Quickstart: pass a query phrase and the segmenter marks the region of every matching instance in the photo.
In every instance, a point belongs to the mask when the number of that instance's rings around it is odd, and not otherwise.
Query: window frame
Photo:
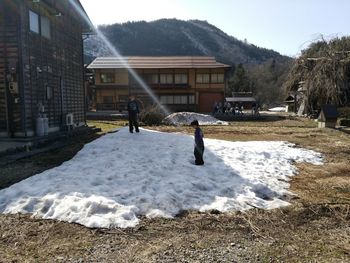
[[[47,39],[51,39],[51,26],[50,19],[48,17],[44,16],[40,16],[40,32],[41,36],[45,37]],[[48,23],[45,23],[46,22]]]
[[[118,102],[121,103],[127,103],[128,101],[128,95],[118,95]]]
[[[34,33],[39,34],[40,34],[40,15],[37,13],[31,10],[29,10],[29,30]]]
[[[195,103],[195,95],[189,95],[188,98],[188,104],[190,105],[194,105]]]
[[[114,102],[114,97],[112,96],[102,96],[103,105],[104,104],[113,104]],[[105,100],[108,99],[107,98],[112,100],[110,101]]]
[[[115,83],[115,73],[109,72],[101,72],[100,75],[100,83],[103,84],[110,84]],[[105,78],[102,77],[102,75],[107,75],[105,76],[109,75],[109,77],[107,77],[106,81]]]
[[[162,73],[160,74],[159,75],[159,84],[174,84],[174,78],[173,74],[169,73]],[[165,82],[163,82],[164,78],[163,80],[162,77],[165,77]],[[171,82],[170,80],[171,78]]]
[[[174,83],[177,84],[188,84],[188,74],[184,73],[176,73],[174,77]],[[180,76],[180,80],[179,78]],[[185,82],[184,80],[185,78]]]
[[[210,82],[210,73],[197,73],[196,76],[196,83],[199,84],[209,84]],[[206,77],[207,79],[207,80],[203,78]]]
[[[52,100],[54,97],[54,91],[52,86],[47,85],[46,88],[46,100]]]
[[[216,84],[223,84],[224,82],[224,80],[225,78],[223,73],[211,73],[211,83]],[[219,75],[221,79],[222,77],[222,79],[223,80],[219,79]],[[213,79],[215,79],[216,78],[215,82]],[[214,77],[215,76],[217,77]]]
[[[164,105],[191,105],[195,104],[194,101],[194,95],[160,95],[159,98],[160,103]],[[191,103],[192,102],[194,103]]]
[[[172,95],[160,95],[159,98],[160,103],[164,105],[173,105],[174,103],[174,96]]]

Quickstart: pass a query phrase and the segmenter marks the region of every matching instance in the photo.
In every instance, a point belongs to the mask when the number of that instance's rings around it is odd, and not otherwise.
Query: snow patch
[[[289,177],[298,173],[293,162],[306,162],[318,165],[322,164],[322,156],[314,151],[298,148],[286,142],[234,142],[210,139],[205,139],[204,167],[190,164],[193,159],[193,137],[188,135],[158,132],[144,129],[138,134],[130,134],[127,127],[114,134],[108,134],[86,145],[75,157],[59,166],[29,178],[0,191],[0,213],[30,213],[37,217],[78,223],[92,228],[135,227],[139,221],[138,216],[171,218],[184,210],[195,210],[204,211],[215,209],[223,212],[248,209],[254,207],[269,209],[289,205],[282,197],[288,193]]]
[[[198,113],[190,112],[177,112],[179,113],[174,113],[164,118],[163,122],[166,124],[181,125],[190,125],[191,121],[198,120],[199,124],[202,125],[228,125],[228,123],[224,121],[221,121],[212,116]]]
[[[286,107],[276,107],[268,109],[268,111],[275,112],[286,112]]]

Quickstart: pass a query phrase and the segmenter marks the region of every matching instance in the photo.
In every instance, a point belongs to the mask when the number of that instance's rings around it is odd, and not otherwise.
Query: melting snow
[[[298,148],[291,144],[284,142],[232,142],[205,138],[204,166],[193,166],[193,137],[188,135],[165,133],[142,129],[139,134],[130,134],[127,128],[122,128],[119,132],[106,135],[86,145],[75,157],[59,166],[34,176],[0,191],[0,213],[31,213],[37,217],[78,223],[90,227],[108,228],[113,227],[135,227],[139,222],[138,216],[143,215],[150,217],[166,217],[171,218],[183,210],[192,209],[202,211],[216,209],[223,212],[235,210],[243,210],[255,207],[269,209],[288,205],[282,196],[288,193],[288,178],[298,172],[292,162],[306,162],[318,165],[322,164],[322,156],[310,150]]]
[[[221,121],[217,119],[212,116],[198,113],[190,112],[177,112],[179,113],[174,113],[166,117],[163,121],[163,122],[167,124],[182,125],[188,125],[194,120],[198,120],[199,124],[202,125],[228,125],[228,123],[224,121]]]

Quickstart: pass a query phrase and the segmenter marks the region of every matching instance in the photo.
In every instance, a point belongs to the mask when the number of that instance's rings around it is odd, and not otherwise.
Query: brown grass
[[[279,140],[292,142],[299,146],[315,150],[324,154],[325,162],[323,166],[316,166],[308,164],[298,164],[299,174],[291,179],[291,190],[296,196],[289,197],[291,205],[285,208],[272,210],[253,209],[245,212],[235,212],[226,214],[186,211],[174,219],[142,219],[140,225],[133,229],[93,230],[78,225],[54,221],[33,219],[25,215],[0,215],[0,262],[158,262],[350,262],[350,154],[350,135],[336,130],[324,129],[317,129],[315,123],[306,119],[293,119],[271,122],[239,122],[226,126],[203,126],[205,137],[229,140]],[[45,162],[42,155],[21,161],[21,166],[26,168],[25,174],[45,169]],[[51,157],[51,162],[59,164],[63,159],[73,155],[80,147],[71,147],[71,152],[67,149],[47,155]],[[159,126],[155,129],[163,131],[193,133],[192,129],[188,127]],[[124,123],[102,122],[94,122],[93,125],[102,125],[105,132],[115,127],[120,127]],[[4,167],[8,174],[19,168],[19,165]]]

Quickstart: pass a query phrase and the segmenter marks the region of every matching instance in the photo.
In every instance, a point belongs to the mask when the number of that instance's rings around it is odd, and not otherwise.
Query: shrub
[[[341,107],[343,108],[338,108],[339,116],[341,118],[343,118],[350,119],[350,107]]]
[[[152,126],[155,125],[160,125],[165,116],[162,112],[158,106],[150,106],[143,109],[142,110],[139,115],[140,121],[146,125]]]
[[[350,127],[350,119],[342,119],[339,121],[339,125],[342,126]]]

